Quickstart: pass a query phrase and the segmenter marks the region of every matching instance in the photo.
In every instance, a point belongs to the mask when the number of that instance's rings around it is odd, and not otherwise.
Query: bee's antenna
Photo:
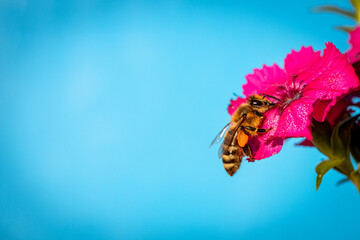
[[[261,93],[259,94],[264,97],[268,97],[272,98],[281,102],[283,102],[283,101],[273,96]]]
[[[235,93],[232,94],[236,97],[239,97],[239,95]]]

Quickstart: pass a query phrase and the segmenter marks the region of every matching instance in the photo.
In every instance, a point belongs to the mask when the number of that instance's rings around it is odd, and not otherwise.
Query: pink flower
[[[350,48],[347,52],[348,57],[351,63],[354,63],[360,60],[360,27],[356,27],[355,29],[349,32],[350,37],[349,38],[348,43],[349,41]]]
[[[319,121],[323,121],[327,113],[336,102],[336,98],[346,93],[352,88],[357,87],[359,83],[358,79],[353,69],[346,56],[340,53],[338,49],[331,43],[327,43],[322,56],[320,51],[313,51],[312,47],[302,47],[299,52],[293,51],[287,55],[284,62],[284,70],[275,64],[269,67],[264,65],[261,70],[255,68],[254,73],[246,76],[247,82],[243,87],[243,93],[246,98],[251,95],[261,93],[273,96],[281,100],[281,101],[270,99],[277,104],[275,108],[270,109],[265,115],[265,120],[262,128],[272,128],[268,133],[260,134],[256,137],[249,140],[249,144],[254,153],[254,158],[258,160],[272,156],[280,151],[285,139],[295,137],[304,137],[311,141],[311,119],[314,118]],[[238,99],[230,104],[229,109],[236,108],[241,101]]]

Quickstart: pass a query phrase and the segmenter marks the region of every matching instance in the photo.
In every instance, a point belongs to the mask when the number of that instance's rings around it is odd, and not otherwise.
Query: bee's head
[[[263,96],[255,95],[251,95],[247,100],[251,107],[252,107],[257,111],[261,113],[263,113],[265,112],[269,109],[275,106],[275,104],[271,102]]]

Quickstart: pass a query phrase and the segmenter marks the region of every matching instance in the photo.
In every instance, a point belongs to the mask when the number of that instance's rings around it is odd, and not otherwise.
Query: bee
[[[224,138],[224,140],[219,149],[218,157],[222,159],[224,168],[230,176],[233,176],[240,166],[243,157],[246,156],[252,160],[253,160],[253,154],[252,150],[248,144],[249,137],[256,136],[258,132],[263,133],[269,131],[270,129],[259,128],[263,122],[263,114],[277,104],[271,102],[264,97],[270,97],[280,101],[282,101],[269,95],[261,94],[259,95],[252,95],[248,97],[247,101],[239,106],[232,115],[231,120],[216,137],[210,146]]]

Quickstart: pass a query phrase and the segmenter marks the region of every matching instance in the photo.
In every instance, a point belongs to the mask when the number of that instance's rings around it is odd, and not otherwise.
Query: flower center
[[[284,109],[288,106],[294,101],[301,98],[303,89],[306,85],[303,81],[297,82],[296,83],[295,78],[294,76],[292,82],[289,82],[282,86],[279,86],[277,90],[277,94],[281,100],[283,100],[282,108]]]

